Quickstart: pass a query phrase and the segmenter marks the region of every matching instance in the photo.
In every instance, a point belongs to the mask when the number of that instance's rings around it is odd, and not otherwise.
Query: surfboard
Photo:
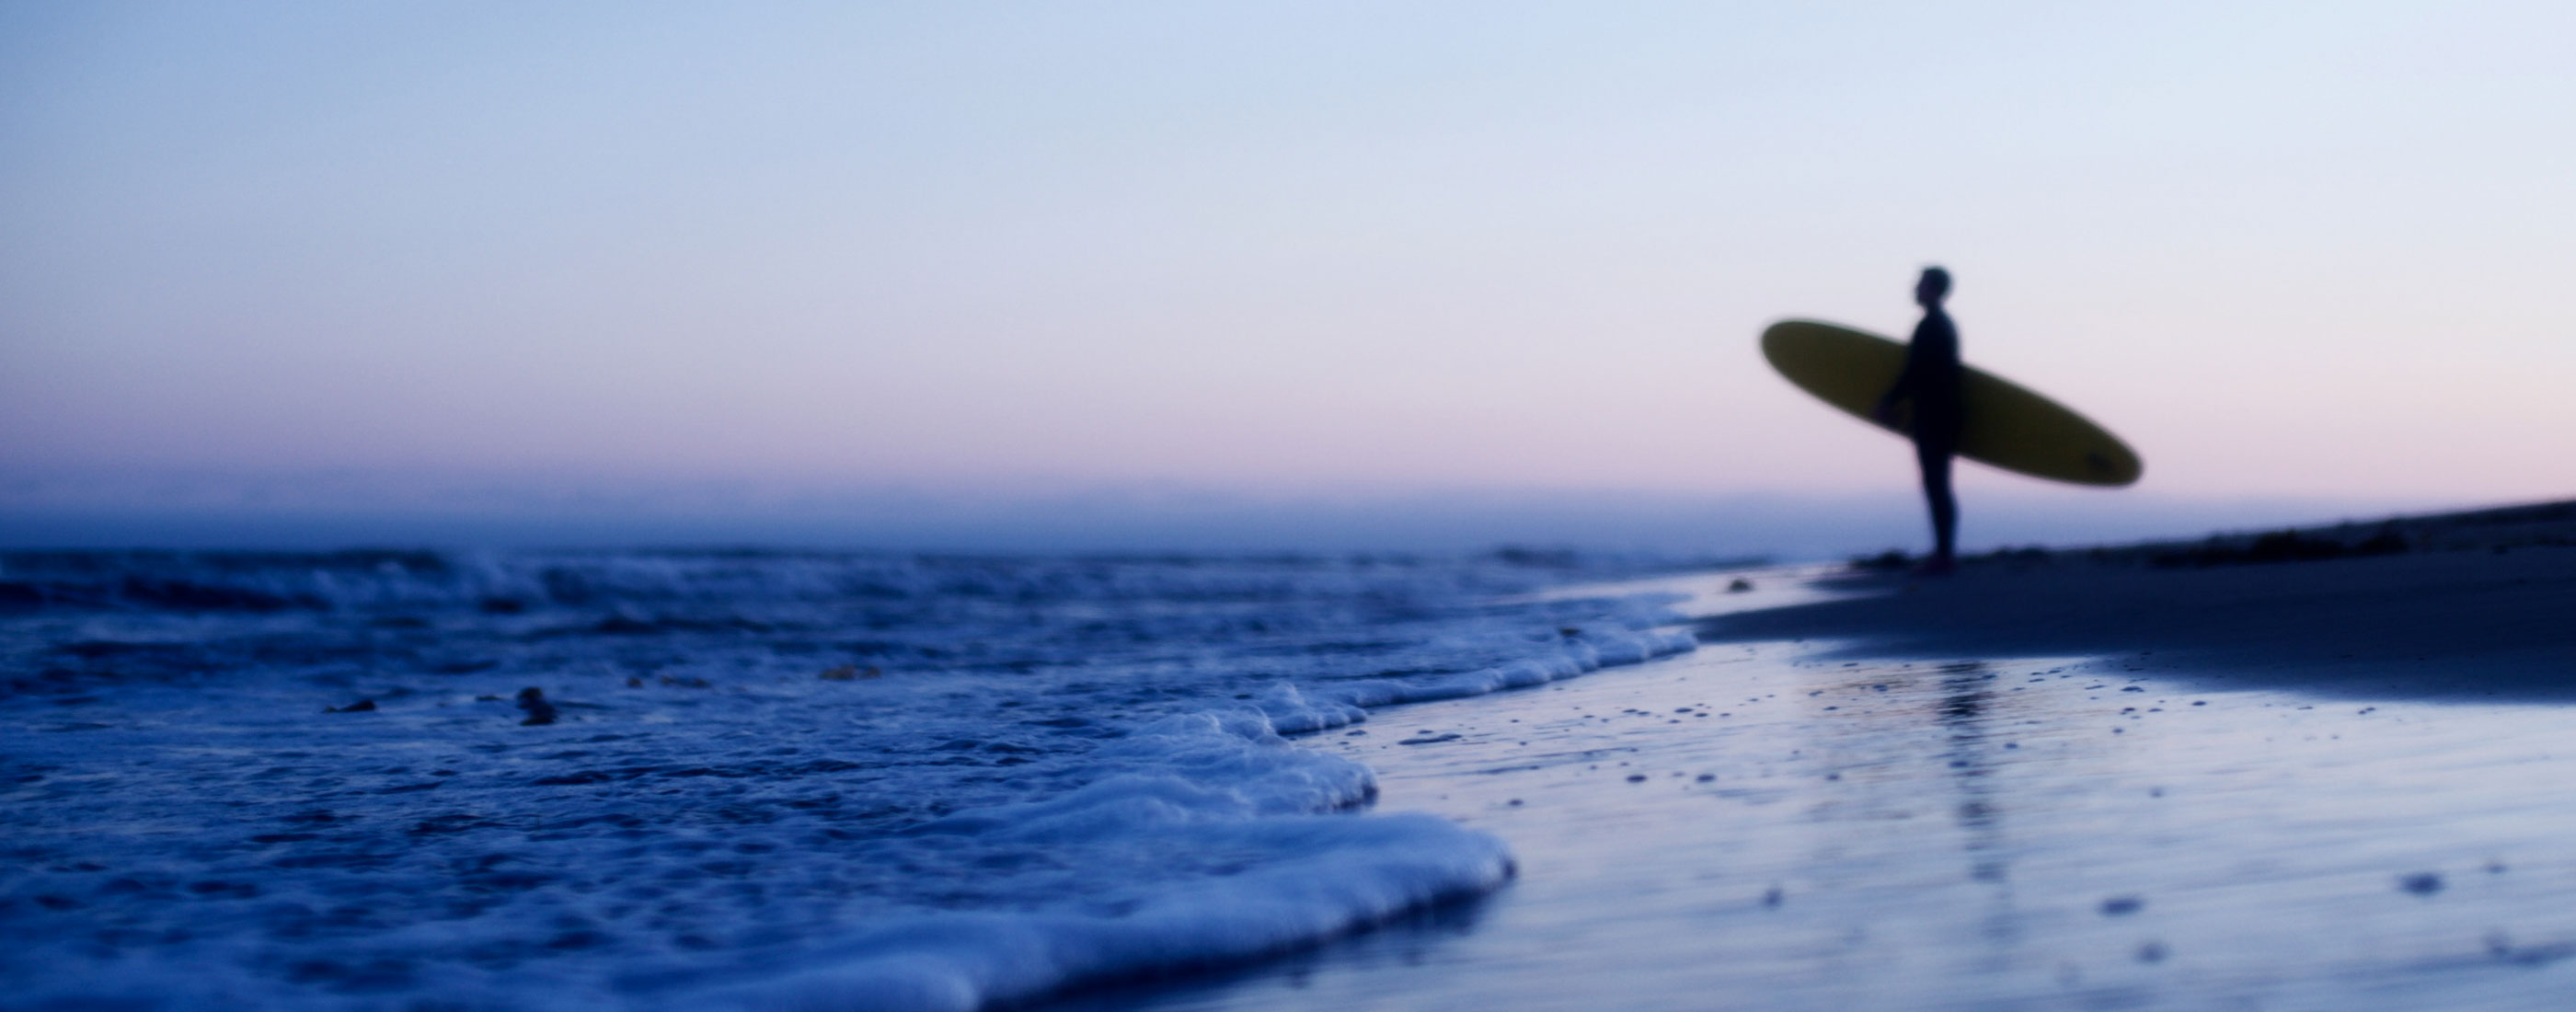
[[[1976,368],[1963,366],[1961,391],[1964,413],[1958,455],[2015,473],[2083,485],[2126,486],[2139,480],[2143,463],[2128,446],[2102,426],[2035,392]],[[1766,328],[1760,341],[1765,358],[1790,382],[1840,410],[1900,435],[1911,435],[1911,403],[1900,403],[1893,426],[1874,420],[1872,411],[1903,369],[1906,345],[1877,335],[1819,321],[1787,320]]]

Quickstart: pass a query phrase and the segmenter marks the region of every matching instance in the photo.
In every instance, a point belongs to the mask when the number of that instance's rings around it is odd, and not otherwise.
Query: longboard
[[[2099,425],[2041,395],[1976,368],[1962,366],[1961,392],[1964,411],[1958,454],[2009,471],[2040,478],[2087,485],[2124,486],[2136,482],[2144,470],[2140,458],[2123,442]],[[1772,324],[1762,335],[1762,351],[1772,366],[1795,385],[1842,411],[1898,434],[1911,434],[1911,403],[1901,402],[1893,426],[1872,418],[1874,408],[1902,371],[1906,350],[1902,343],[1861,331],[1816,321],[1792,320]]]

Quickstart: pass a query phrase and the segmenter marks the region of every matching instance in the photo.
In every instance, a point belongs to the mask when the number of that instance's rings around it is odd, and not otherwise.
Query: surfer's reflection
[[[1994,904],[1980,932],[1998,943],[2018,940],[2021,922],[2013,909],[2001,799],[1993,777],[1996,747],[1987,734],[1987,712],[1993,700],[1992,686],[1997,676],[1978,662],[1943,665],[1938,719],[1948,735],[1944,754],[1950,780],[1959,797],[1953,812],[1964,835],[1971,879],[1995,885]]]

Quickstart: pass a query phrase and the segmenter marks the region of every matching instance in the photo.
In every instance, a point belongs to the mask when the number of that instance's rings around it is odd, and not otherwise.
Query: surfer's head
[[[1946,298],[1951,288],[1951,278],[1946,270],[1938,266],[1929,266],[1922,271],[1915,291],[1917,302],[1927,308],[1937,305]]]

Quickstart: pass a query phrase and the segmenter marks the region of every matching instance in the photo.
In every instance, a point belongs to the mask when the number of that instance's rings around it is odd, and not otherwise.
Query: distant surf
[[[1356,813],[1376,792],[1369,769],[1282,737],[1356,728],[1376,706],[1532,685],[1693,649],[1662,597],[1533,592],[1651,571],[1652,561],[1524,552],[1462,557],[960,557],[748,552],[392,553],[23,552],[0,556],[0,651],[5,651],[0,970],[28,1000],[177,1007],[403,1007],[428,998],[466,1008],[708,1006],[970,1009],[1042,995],[1086,981],[1160,974],[1293,948],[1508,879],[1512,859],[1498,839],[1428,815]]]

